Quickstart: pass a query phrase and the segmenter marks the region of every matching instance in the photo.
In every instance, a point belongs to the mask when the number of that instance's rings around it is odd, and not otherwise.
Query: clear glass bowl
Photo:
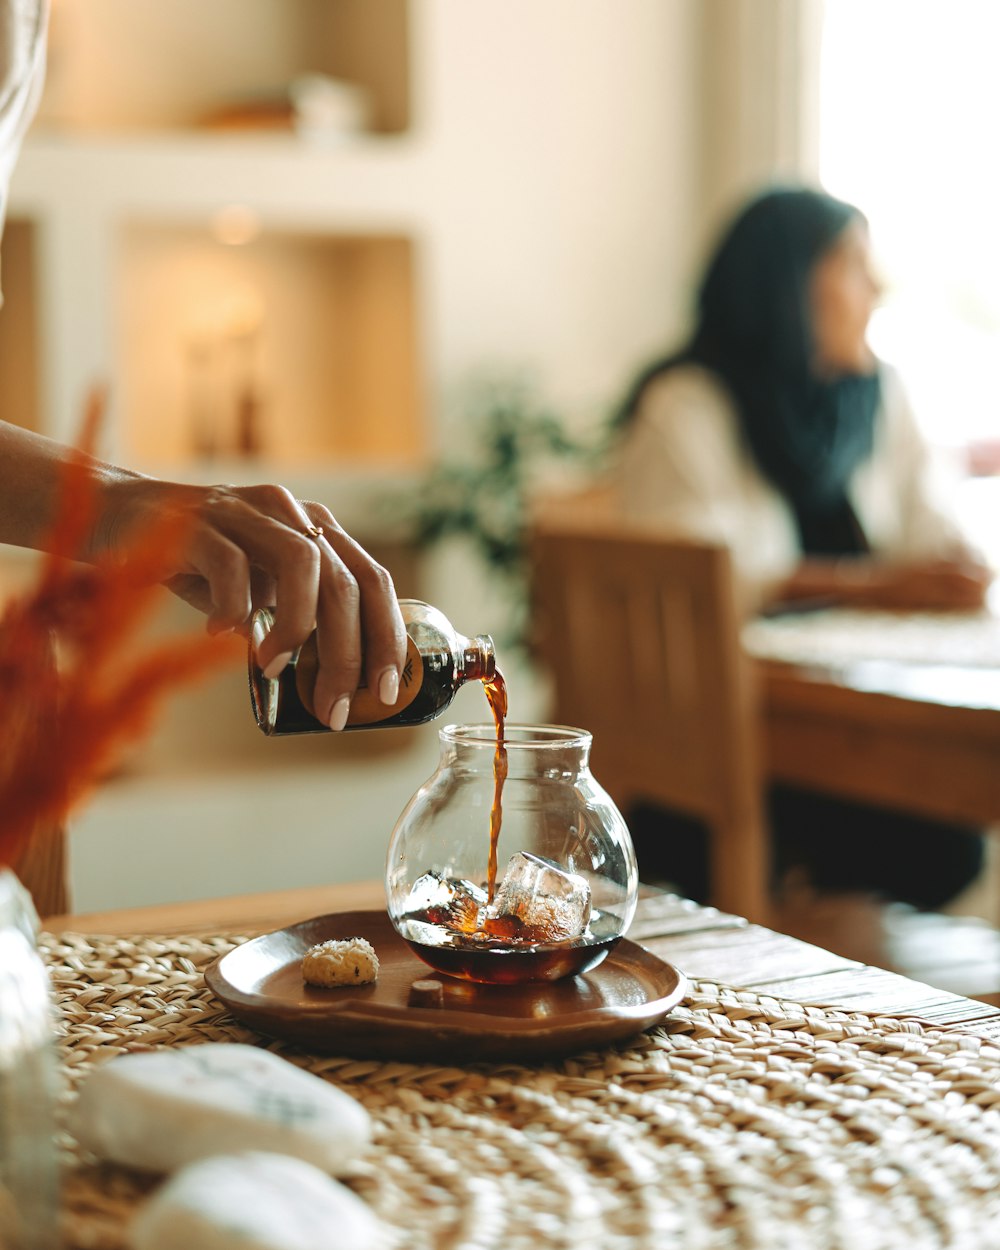
[[[599,964],[624,934],[635,912],[638,882],[634,849],[622,814],[589,771],[590,733],[563,726],[510,725],[505,730],[506,777],[504,781],[494,883],[490,882],[491,817],[496,791],[497,740],[493,725],[448,725],[440,731],[441,757],[436,771],[411,799],[394,828],[387,856],[386,885],[388,912],[395,927],[419,957],[435,970],[467,980],[498,984],[557,979],[587,971]]]

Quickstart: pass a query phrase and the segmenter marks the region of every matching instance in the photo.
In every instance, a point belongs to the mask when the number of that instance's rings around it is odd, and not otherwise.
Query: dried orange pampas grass
[[[149,727],[159,701],[178,686],[236,659],[243,650],[232,637],[210,638],[200,630],[136,651],[133,638],[156,596],[166,553],[179,550],[185,539],[181,522],[169,518],[135,541],[125,557],[82,566],[70,558],[82,550],[95,512],[94,484],[82,456],[66,467],[58,514],[36,585],[9,603],[0,622],[0,866],[14,864],[24,852],[34,829],[56,826],[109,769],[123,749]],[[83,445],[91,446],[101,404],[96,397],[89,406]]]

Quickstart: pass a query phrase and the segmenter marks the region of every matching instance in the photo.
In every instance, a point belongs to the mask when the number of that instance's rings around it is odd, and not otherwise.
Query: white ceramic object
[[[190,1165],[172,1178],[146,1202],[132,1222],[130,1244],[134,1250],[343,1250],[376,1250],[385,1244],[380,1223],[367,1206],[351,1190],[302,1160],[263,1152],[212,1157]]]
[[[268,1051],[241,1044],[207,1043],[123,1055],[94,1070],[83,1083],[74,1114],[74,1131],[81,1145],[103,1158],[146,1170],[170,1172],[206,1156],[249,1150],[271,1151],[297,1157],[335,1175],[364,1150],[371,1137],[370,1117],[363,1107],[347,1094]]]

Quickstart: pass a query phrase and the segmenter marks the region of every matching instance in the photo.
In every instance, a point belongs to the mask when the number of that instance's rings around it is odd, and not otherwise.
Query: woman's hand
[[[993,574],[987,567],[970,560],[943,560],[916,564],[878,566],[866,590],[862,588],[858,601],[867,606],[913,611],[974,610],[983,607]]]
[[[903,611],[969,611],[983,607],[994,573],[972,557],[961,556],[954,559],[893,564],[867,558],[809,559],[802,562],[793,575],[770,592],[764,606],[765,612],[801,609],[803,605],[826,606],[852,606]]]
[[[386,705],[396,701],[406,647],[405,630],[390,575],[337,522],[325,505],[298,501],[286,488],[276,485],[199,487],[119,472],[99,486],[101,502],[93,549],[125,556],[131,538],[175,515],[183,541],[176,556],[167,555],[161,578],[176,594],[207,614],[209,631],[245,630],[255,607],[274,605],[275,624],[262,644],[258,659],[267,676],[276,676],[315,627],[320,667],[313,699],[317,716],[333,729],[343,729],[361,675]]]
[[[276,675],[315,626],[320,667],[314,694],[315,714],[334,729],[343,728],[364,667],[365,682],[387,705],[395,702],[406,649],[405,630],[390,576],[339,524],[324,505],[299,501],[283,486],[195,486],[154,479],[102,461],[45,437],[0,421],[0,541],[49,551],[70,464],[83,466],[93,488],[94,520],[80,556],[85,559],[128,557],[130,544],[170,532],[179,538],[163,555],[154,575],[208,615],[209,630],[245,629],[254,607],[275,606],[275,623],[261,647],[260,661],[268,675]],[[82,446],[90,447],[103,409],[103,394],[98,387],[89,395]]]

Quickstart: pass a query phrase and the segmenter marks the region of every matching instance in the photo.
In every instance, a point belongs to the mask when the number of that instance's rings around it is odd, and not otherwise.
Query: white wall
[[[610,399],[639,360],[674,334],[685,310],[690,261],[685,245],[693,212],[691,91],[694,12],[686,0],[552,0],[546,1],[432,0],[421,8],[417,127],[428,143],[436,226],[428,272],[432,357],[437,378],[449,380],[487,360],[527,361],[572,413]]]

